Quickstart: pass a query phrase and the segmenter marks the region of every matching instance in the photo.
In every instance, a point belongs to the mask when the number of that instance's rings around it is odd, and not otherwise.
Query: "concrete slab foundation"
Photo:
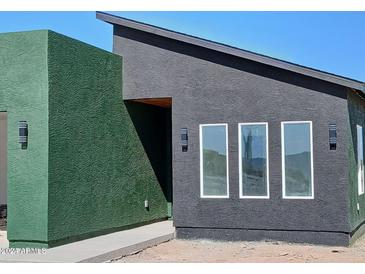
[[[0,262],[35,262],[44,263],[55,262],[62,263],[85,262],[104,262],[127,255],[164,242],[174,238],[175,230],[170,220],[156,223],[97,237],[76,242],[49,249],[38,250],[38,254],[34,254],[34,250],[30,249],[11,249],[5,250],[2,248],[7,247],[7,242],[0,237]],[[32,253],[32,254],[25,254],[25,252]]]
[[[350,246],[350,236],[348,233],[334,232],[308,231],[286,231],[242,229],[224,229],[202,228],[194,228],[176,227],[176,238],[181,239],[209,239],[221,241],[255,241],[270,240],[297,243],[305,243],[321,245],[338,246]]]
[[[7,248],[9,245],[9,243],[7,239],[7,232],[5,231],[0,231],[0,248]]]

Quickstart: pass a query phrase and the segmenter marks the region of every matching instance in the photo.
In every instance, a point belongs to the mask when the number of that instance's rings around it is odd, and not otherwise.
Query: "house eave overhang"
[[[230,46],[215,42],[166,29],[143,23],[117,16],[102,12],[96,12],[96,18],[100,20],[104,21],[113,25],[122,26],[149,33],[159,36],[183,42],[204,48],[227,54],[246,59],[274,67],[290,71],[339,85],[360,91],[365,94],[365,83],[356,80],[307,67],[281,60]]]

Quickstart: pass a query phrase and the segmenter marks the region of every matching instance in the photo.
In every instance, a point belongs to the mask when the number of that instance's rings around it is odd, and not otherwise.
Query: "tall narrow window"
[[[207,124],[203,125],[200,125],[200,177],[201,197],[206,198],[226,198],[229,196],[228,177],[228,151],[227,124]]]
[[[243,198],[269,198],[268,163],[268,142],[267,123],[241,123],[239,126],[239,153],[240,197]]]
[[[311,199],[314,197],[313,192],[313,173],[312,130],[312,121],[299,122],[295,121],[296,122],[282,122],[281,128],[282,134],[282,164],[283,198],[302,199]]]
[[[363,145],[363,130],[362,126],[358,125],[357,126],[357,146],[358,174],[358,193],[359,195],[364,194],[364,164]]]

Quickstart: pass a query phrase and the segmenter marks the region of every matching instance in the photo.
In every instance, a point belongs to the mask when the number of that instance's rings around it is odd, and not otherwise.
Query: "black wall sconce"
[[[187,128],[181,128],[180,130],[181,140],[182,152],[187,152],[188,150],[188,132]]]
[[[329,140],[330,150],[336,150],[337,140],[337,129],[336,124],[329,124]]]
[[[21,145],[21,149],[26,149],[28,144],[28,125],[26,121],[19,121],[18,125],[19,129],[19,142]]]

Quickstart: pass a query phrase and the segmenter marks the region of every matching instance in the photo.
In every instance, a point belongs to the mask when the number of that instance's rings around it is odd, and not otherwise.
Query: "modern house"
[[[260,240],[265,239],[347,246],[364,232],[365,212],[364,173],[365,83],[210,41],[111,15],[97,11],[97,18],[113,25],[113,54],[50,31],[41,31],[0,34],[0,177],[0,194],[7,188],[7,195],[0,195],[0,204],[7,204],[8,218],[8,238],[12,247],[48,247],[172,217],[178,238],[206,238],[222,240]]]
[[[139,135],[151,135],[155,132],[169,131],[172,137],[171,147],[172,157],[172,172],[173,196],[173,218],[178,238],[208,238],[230,240],[249,240],[270,239],[338,245],[347,245],[364,231],[365,211],[363,147],[365,120],[365,85],[361,82],[228,46],[104,13],[98,11],[97,18],[113,25],[113,52],[123,57],[123,100],[145,108],[145,118],[139,117]],[[171,128],[165,126],[163,122],[150,124],[148,112],[158,108],[171,116]],[[150,143],[149,138],[144,138],[141,143]],[[151,152],[151,158],[160,154]],[[162,143],[161,146],[170,146],[170,143]]]

